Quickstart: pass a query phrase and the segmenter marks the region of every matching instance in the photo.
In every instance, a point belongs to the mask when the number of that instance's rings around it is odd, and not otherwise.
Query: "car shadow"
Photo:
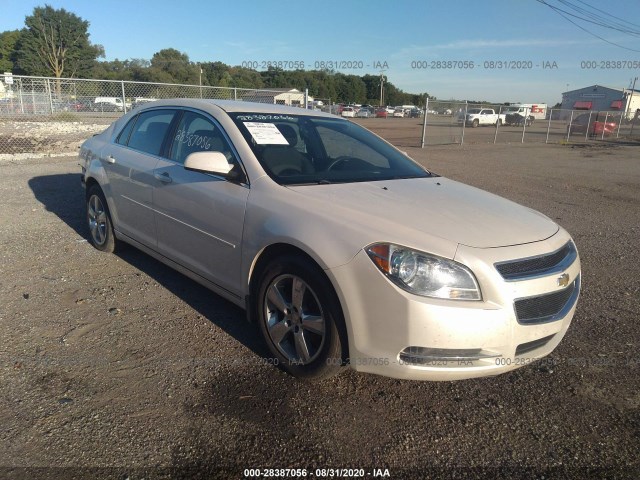
[[[268,351],[259,334],[257,326],[246,321],[245,311],[192,280],[133,247],[127,247],[117,254],[122,260],[146,274],[215,325],[219,327],[257,355],[265,358],[269,357]],[[89,233],[85,223],[84,191],[78,174],[58,174],[30,178],[28,183],[36,199],[43,204],[46,209],[56,215],[72,229],[78,237],[89,240]]]

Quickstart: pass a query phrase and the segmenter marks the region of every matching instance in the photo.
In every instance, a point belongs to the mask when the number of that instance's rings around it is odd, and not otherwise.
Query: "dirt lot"
[[[299,382],[267,364],[257,327],[244,321],[244,312],[131,247],[118,256],[99,253],[88,244],[78,166],[75,158],[3,160],[0,164],[0,269],[0,361],[0,478],[243,478],[244,468],[309,468],[308,478],[318,477],[315,468],[361,468],[369,479],[376,469],[388,469],[390,478],[514,478],[637,479],[640,475],[640,280],[639,250],[640,210],[640,147],[602,144],[578,147],[535,144],[516,146],[478,144],[405,150],[438,173],[487,189],[536,209],[558,221],[574,235],[583,261],[583,290],[573,324],[566,338],[548,360],[498,377],[457,382],[424,383],[395,380],[349,371],[317,385]]]

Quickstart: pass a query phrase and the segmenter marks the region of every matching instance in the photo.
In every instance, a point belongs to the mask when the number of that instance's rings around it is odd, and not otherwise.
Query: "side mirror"
[[[228,179],[233,166],[229,164],[226,157],[223,153],[215,151],[203,151],[199,152],[195,152],[188,155],[184,164],[184,169],[204,173],[208,173],[218,175]]]

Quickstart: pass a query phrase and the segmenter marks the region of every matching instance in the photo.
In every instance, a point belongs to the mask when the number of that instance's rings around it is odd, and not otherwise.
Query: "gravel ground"
[[[78,121],[10,121],[6,120],[0,121],[0,161],[41,158],[55,156],[76,155],[80,144],[88,137],[104,130],[108,125],[108,120],[97,122],[95,120],[79,121],[79,117],[69,113],[69,118],[78,118]]]
[[[573,325],[556,351],[545,360],[495,378],[437,383],[402,381],[348,371],[316,385],[297,381],[268,364],[257,327],[244,321],[244,312],[132,247],[117,256],[99,253],[88,244],[77,158],[0,160],[0,271],[0,406],[0,478],[243,478],[244,468],[309,468],[307,478],[323,478],[315,468],[362,468],[367,479],[385,468],[393,479],[454,478],[517,478],[634,479],[640,478],[640,358],[640,281],[638,237],[640,226],[640,167],[638,147],[599,144],[590,146],[529,145],[507,146],[475,145],[405,150],[440,174],[486,189],[546,213],[573,233],[583,260],[583,290]],[[360,470],[342,478],[360,478]]]

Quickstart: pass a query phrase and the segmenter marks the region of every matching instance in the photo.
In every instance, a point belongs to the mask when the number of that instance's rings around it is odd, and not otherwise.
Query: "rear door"
[[[201,151],[219,151],[225,154],[229,163],[242,172],[238,157],[220,126],[212,117],[197,111],[185,110],[174,132],[168,159],[159,159],[153,173],[155,184],[153,198],[158,236],[158,251],[163,254],[236,296],[242,291],[240,278],[241,244],[246,204],[249,193],[249,187],[243,182],[234,183],[213,175],[186,170],[183,165],[186,158],[190,153]]]
[[[160,109],[146,111],[133,118],[125,127],[113,143],[107,144],[101,153],[109,181],[109,186],[115,209],[112,213],[116,229],[131,238],[151,247],[155,247],[156,243],[155,219],[153,213],[153,188],[155,184],[154,169],[166,145],[166,135],[177,112],[171,109]]]

